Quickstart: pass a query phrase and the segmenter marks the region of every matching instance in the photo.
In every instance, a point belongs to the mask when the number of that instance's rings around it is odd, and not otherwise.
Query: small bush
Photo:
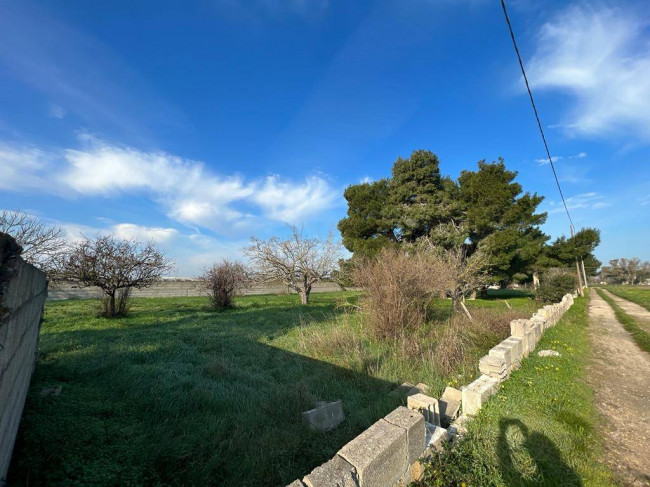
[[[377,257],[360,263],[352,273],[354,283],[363,288],[366,293],[362,301],[362,309],[367,312],[369,325],[374,335],[380,338],[401,338],[405,332],[417,330],[426,320],[427,303],[432,294],[427,267],[418,255],[409,255],[399,250],[387,248],[381,251]]]
[[[535,294],[536,300],[543,302],[559,302],[565,294],[574,292],[577,288],[577,281],[576,276],[568,272],[557,272],[543,277],[541,281],[540,285]]]
[[[217,310],[225,310],[233,307],[233,298],[251,285],[251,278],[245,266],[240,263],[224,260],[222,262],[206,269],[200,278],[203,282],[206,291],[210,300],[212,307]]]

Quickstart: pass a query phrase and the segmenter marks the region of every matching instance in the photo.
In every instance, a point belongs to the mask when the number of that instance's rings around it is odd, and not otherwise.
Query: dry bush
[[[449,322],[435,331],[436,337],[435,364],[443,373],[448,374],[452,372],[462,363],[473,360],[509,336],[510,332],[510,321],[515,319],[528,317],[525,312],[513,310],[478,309],[472,311],[473,320],[469,320],[465,315],[455,314]]]
[[[250,274],[242,263],[224,260],[221,263],[215,264],[211,267],[206,269],[200,279],[203,283],[204,290],[207,292],[211,304],[214,309],[223,310],[233,307],[233,301],[234,297],[250,286],[251,282]]]
[[[427,305],[433,294],[436,287],[432,282],[435,276],[427,264],[419,254],[410,254],[394,249],[382,249],[376,258],[363,261],[353,271],[353,281],[365,290],[365,295],[362,300],[362,307],[367,313],[369,325],[375,336],[382,338],[396,338],[404,336],[405,332],[417,330],[425,321]]]

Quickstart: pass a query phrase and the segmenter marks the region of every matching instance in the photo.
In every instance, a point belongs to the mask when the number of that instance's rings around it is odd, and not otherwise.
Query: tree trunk
[[[534,273],[533,271],[533,287],[536,291],[538,289],[540,285],[539,274],[536,270]]]
[[[301,304],[304,305],[308,305],[309,301],[309,293],[311,292],[306,289],[302,289],[300,290]]]
[[[477,292],[476,289],[472,289],[469,299],[471,300],[475,300],[477,296]]]
[[[115,316],[116,312],[115,305],[115,294],[113,293],[114,294],[109,294],[109,316]]]

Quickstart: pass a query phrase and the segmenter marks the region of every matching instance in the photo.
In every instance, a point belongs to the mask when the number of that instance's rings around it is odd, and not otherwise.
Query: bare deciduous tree
[[[219,310],[223,310],[233,307],[233,297],[240,293],[248,287],[251,282],[251,278],[250,274],[244,265],[240,263],[226,260],[205,269],[203,274],[200,278],[214,308]]]
[[[64,250],[66,242],[63,236],[63,232],[60,228],[46,225],[33,216],[19,211],[1,211],[0,216],[0,232],[9,234],[17,241],[22,248],[22,258],[49,274],[52,269],[53,262],[56,256]]]
[[[471,317],[464,304],[465,296],[488,284],[490,279],[488,274],[489,264],[489,257],[479,249],[469,256],[464,245],[447,248],[436,246],[429,239],[425,238],[419,241],[416,250],[424,255],[423,261],[431,268],[430,273],[438,273],[436,284],[444,294],[452,298],[454,311],[458,311],[460,307]]]
[[[171,270],[172,262],[151,243],[144,244],[135,240],[124,240],[111,236],[98,235],[94,240],[85,237],[82,241],[72,244],[70,248],[58,261],[55,275],[57,279],[75,282],[83,286],[97,286],[104,292],[103,315],[110,317],[124,315],[127,310],[127,301],[132,288],[145,288],[160,280],[163,275]]]
[[[256,272],[258,279],[267,282],[279,280],[300,294],[302,304],[308,304],[313,284],[329,277],[337,267],[340,254],[340,244],[336,243],[331,232],[325,240],[314,238],[308,238],[303,235],[302,229],[292,226],[290,236],[285,239],[275,236],[266,241],[251,237],[251,246],[245,247],[244,252],[249,258]]]

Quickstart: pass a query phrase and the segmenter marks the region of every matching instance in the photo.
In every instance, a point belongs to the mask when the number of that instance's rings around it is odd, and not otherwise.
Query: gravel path
[[[634,318],[637,322],[646,332],[650,333],[650,311],[641,306],[626,299],[620,297],[602,288],[601,288],[605,293],[615,301],[617,305],[623,309],[626,313]]]
[[[626,485],[635,486],[650,486],[650,355],[639,348],[617,320],[611,307],[595,292],[591,292],[589,308],[590,325],[590,338],[592,345],[592,362],[589,367],[588,380],[595,392],[595,403],[603,419],[601,432],[605,438],[605,450],[603,460]]]

